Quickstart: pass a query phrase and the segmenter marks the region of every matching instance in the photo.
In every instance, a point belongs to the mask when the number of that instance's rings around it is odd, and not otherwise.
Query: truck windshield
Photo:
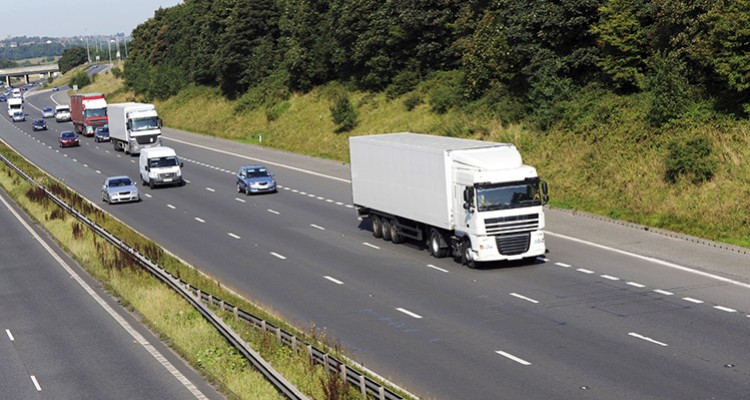
[[[148,159],[150,168],[154,168],[176,166],[179,164],[176,156],[169,156],[167,157],[154,158]]]
[[[100,117],[107,116],[106,109],[107,108],[104,108],[100,109],[88,109],[84,111],[84,118],[86,119],[94,117]]]
[[[534,206],[541,206],[541,195],[539,187],[539,179],[495,185],[479,186],[476,188],[477,210],[481,212],[486,211]]]
[[[147,117],[145,118],[137,118],[132,120],[131,131],[139,131],[144,130],[159,129],[158,118],[156,117]]]

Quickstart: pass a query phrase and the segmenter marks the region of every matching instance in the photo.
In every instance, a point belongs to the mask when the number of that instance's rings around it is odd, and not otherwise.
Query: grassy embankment
[[[698,105],[681,121],[656,129],[646,123],[650,100],[644,95],[622,96],[593,92],[565,105],[565,119],[546,132],[531,130],[519,125],[504,125],[496,119],[480,115],[466,115],[453,111],[440,115],[430,112],[428,92],[419,88],[425,101],[408,112],[404,104],[409,94],[389,101],[384,94],[348,93],[358,112],[358,126],[348,134],[336,133],[329,109],[335,98],[346,90],[338,85],[328,85],[303,95],[296,94],[276,108],[283,111],[270,121],[264,108],[238,114],[234,112],[235,102],[225,100],[215,88],[191,87],[171,99],[156,104],[167,126],[257,144],[262,133],[262,145],[310,155],[344,161],[348,159],[348,136],[390,132],[408,131],[477,138],[513,143],[518,146],[528,164],[536,166],[542,178],[550,182],[552,206],[580,210],[750,248],[750,129],[746,121],[714,114],[706,105]],[[694,138],[705,138],[711,143],[716,164],[713,177],[709,182],[695,184],[683,176],[674,183],[665,181],[666,162],[672,142],[684,143]],[[108,93],[110,101],[134,100],[135,96],[121,88],[121,82],[109,74],[100,77],[92,87]]]
[[[4,164],[0,162],[0,185],[27,213],[35,218],[67,252],[125,306],[136,311],[153,330],[174,349],[231,398],[254,400],[282,398],[280,394],[224,340],[210,324],[182,298],[135,265],[130,259],[68,215]],[[155,245],[67,190],[32,166],[10,149],[0,143],[0,152],[33,177],[102,226],[185,281],[288,330],[293,330],[268,313],[227,291],[217,282],[182,264]],[[245,340],[293,384],[313,398],[353,399],[361,397],[350,389],[342,389],[334,376],[326,374],[320,366],[312,366],[303,352],[295,354],[288,348],[279,344],[272,334],[264,334],[233,318],[231,313],[217,311]],[[330,397],[326,393],[334,392],[338,388],[339,397]]]

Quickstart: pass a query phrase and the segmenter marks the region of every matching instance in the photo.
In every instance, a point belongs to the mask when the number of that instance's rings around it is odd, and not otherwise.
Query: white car
[[[14,111],[12,118],[14,122],[26,121],[25,120],[25,115],[23,111],[16,111],[15,113]]]
[[[65,105],[60,105],[55,107],[55,118],[57,122],[66,122],[71,121],[71,114],[69,106]]]

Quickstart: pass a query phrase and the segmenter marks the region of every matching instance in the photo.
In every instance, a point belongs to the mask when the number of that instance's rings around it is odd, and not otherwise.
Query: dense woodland
[[[284,95],[287,90],[303,92],[330,81],[339,81],[358,89],[389,92],[396,96],[407,93],[421,83],[439,78],[441,89],[434,93],[435,111],[481,104],[484,111],[496,112],[504,120],[529,120],[543,129],[562,117],[555,106],[593,88],[621,94],[648,93],[654,101],[649,118],[657,126],[683,113],[692,103],[709,101],[715,110],[745,117],[750,99],[750,0],[400,0],[187,0],[182,4],[155,12],[154,17],[135,28],[125,71],[127,85],[148,98],[167,99],[189,84],[218,86],[228,99],[240,98],[253,88],[265,88],[271,96]]]

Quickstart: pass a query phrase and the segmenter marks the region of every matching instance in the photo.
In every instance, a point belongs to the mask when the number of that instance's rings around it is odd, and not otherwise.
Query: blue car
[[[7,97],[4,95],[0,95],[0,102],[4,102],[7,101]]]
[[[106,142],[110,141],[110,137],[109,130],[107,126],[103,126],[105,127],[98,127],[95,129],[94,140],[96,142]]]
[[[35,119],[32,123],[32,125],[33,131],[42,130],[47,130],[48,128],[44,119]]]
[[[242,166],[238,172],[236,182],[237,192],[240,193],[244,192],[247,195],[254,193],[275,192],[277,191],[276,182],[272,173],[269,172],[267,168],[261,165]]]

